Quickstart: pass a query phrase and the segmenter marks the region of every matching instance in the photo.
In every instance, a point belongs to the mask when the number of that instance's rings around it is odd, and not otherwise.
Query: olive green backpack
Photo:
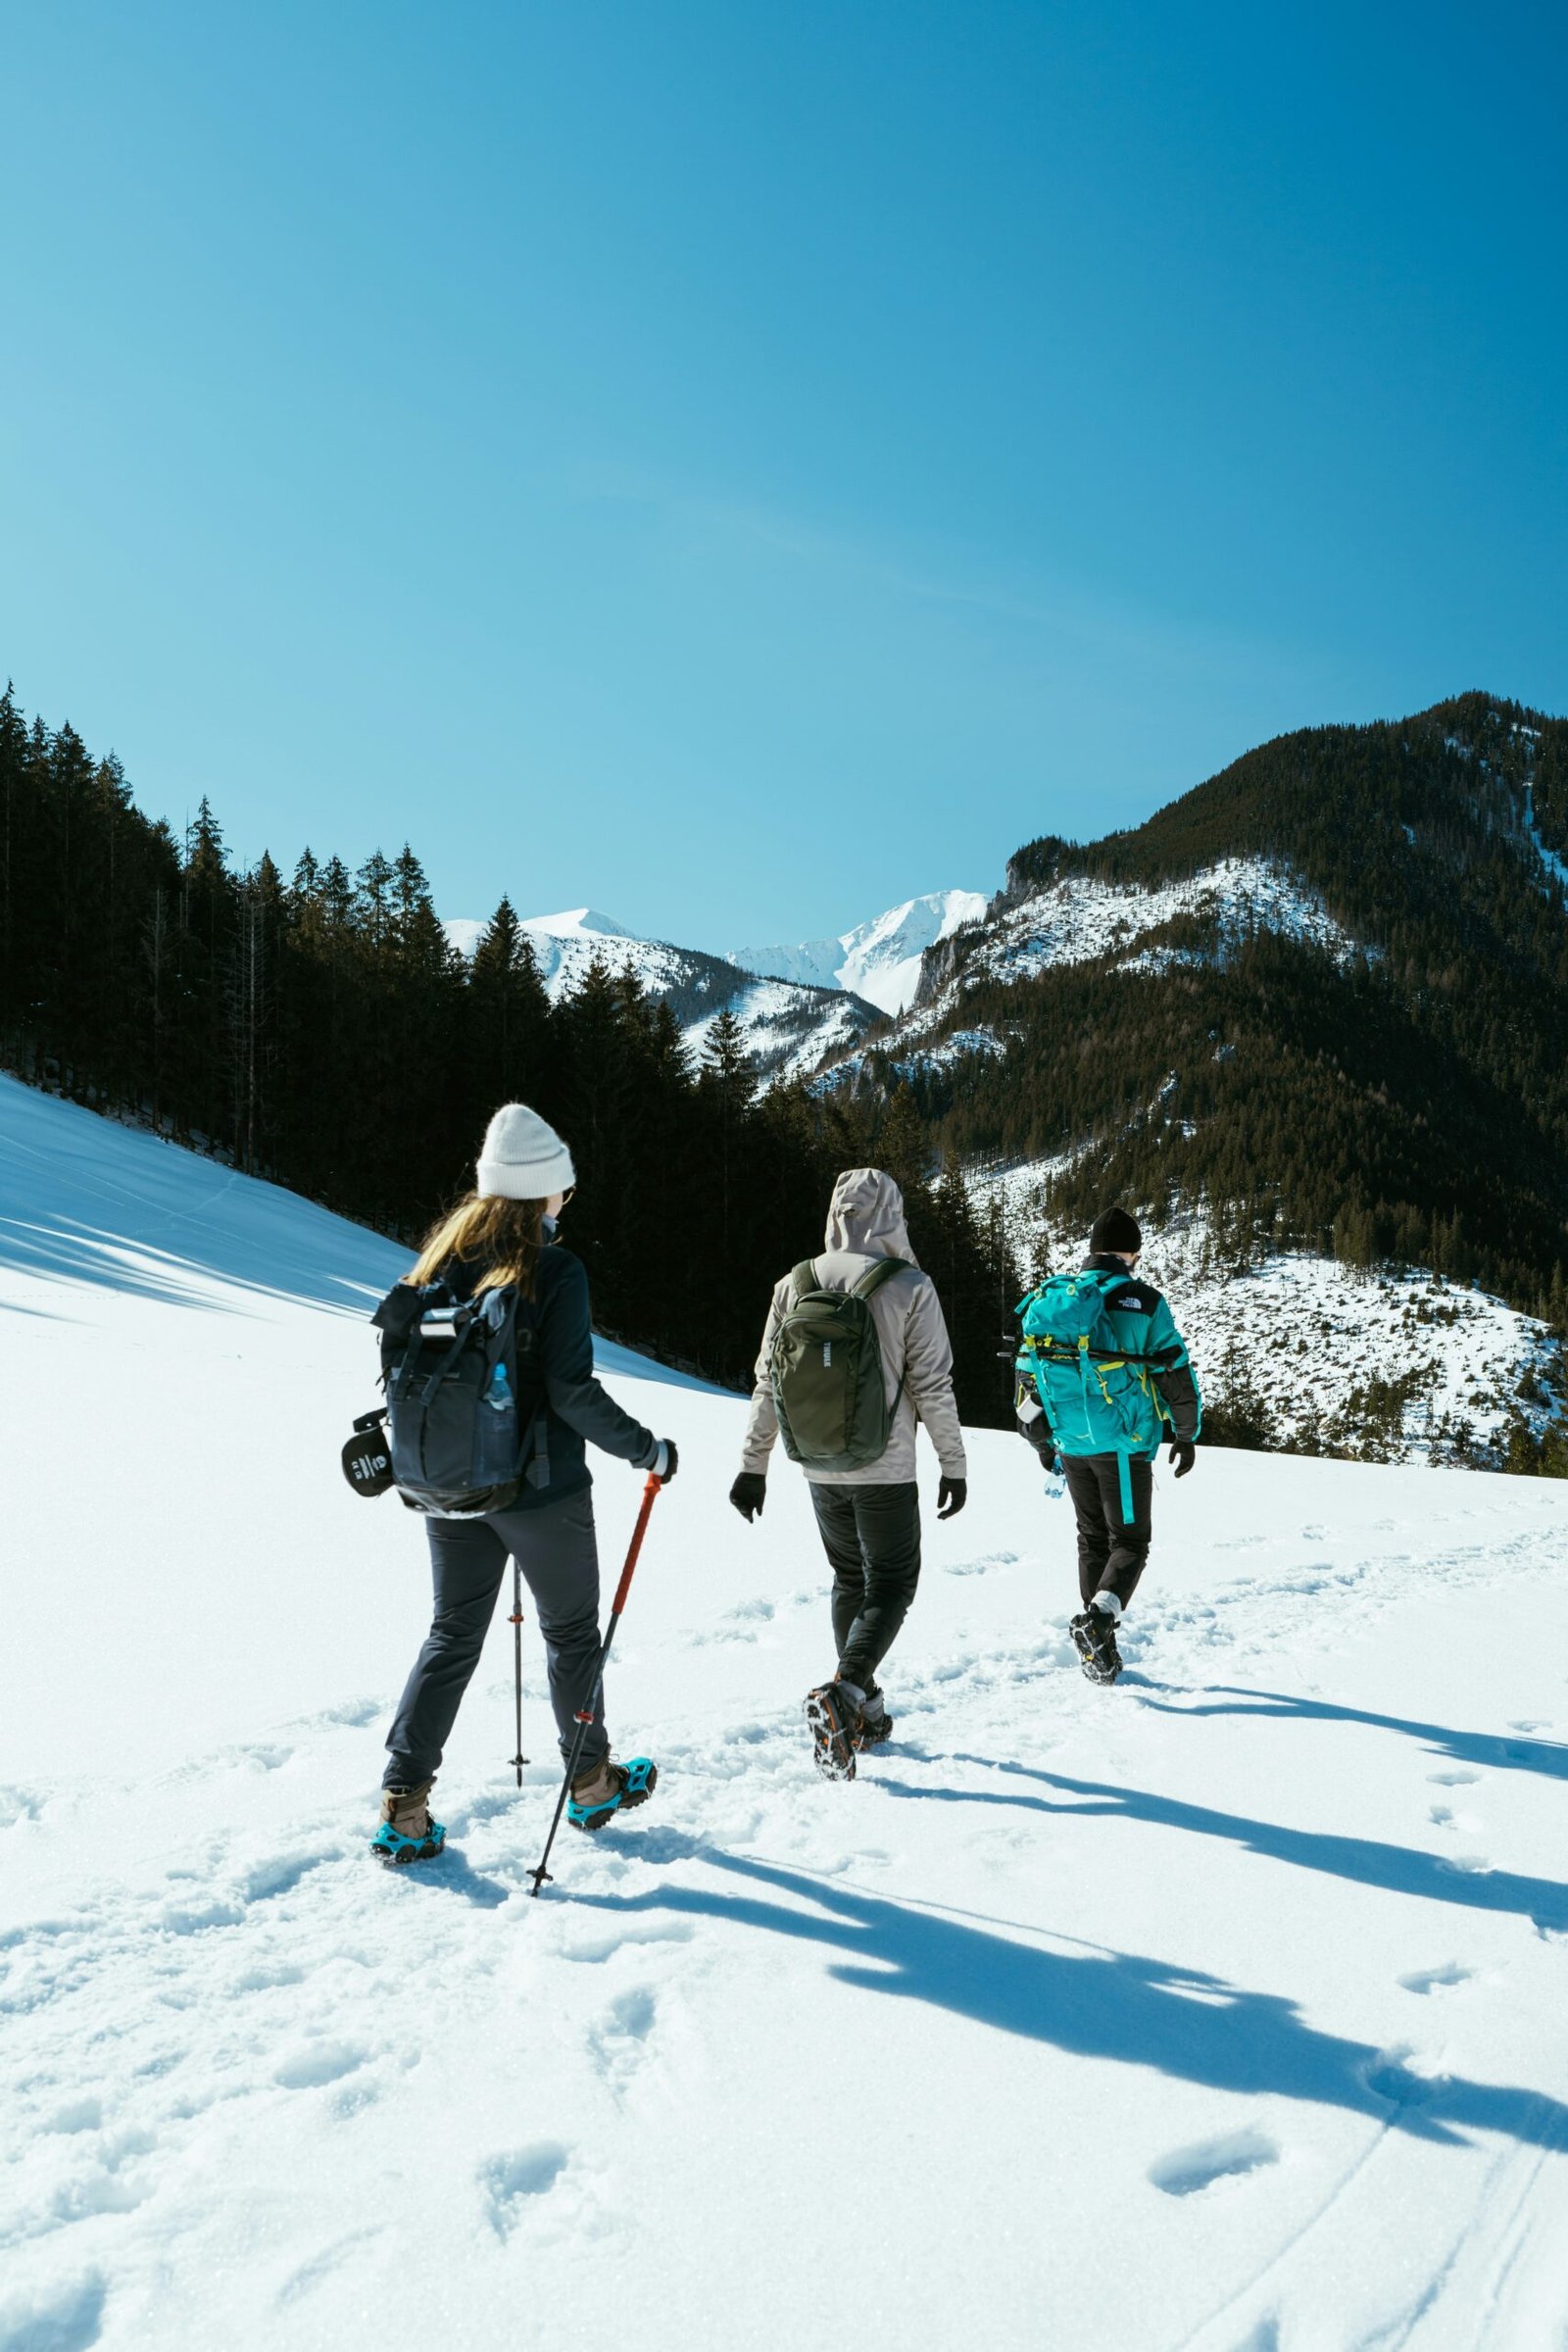
[[[791,1299],[775,1333],[769,1362],[770,1384],[786,1454],[810,1472],[825,1475],[864,1469],[880,1459],[888,1446],[903,1390],[903,1378],[889,1405],[880,1347],[868,1300],[881,1284],[904,1268],[907,1261],[884,1257],[844,1292],[817,1288],[813,1260],[802,1261],[790,1275]]]

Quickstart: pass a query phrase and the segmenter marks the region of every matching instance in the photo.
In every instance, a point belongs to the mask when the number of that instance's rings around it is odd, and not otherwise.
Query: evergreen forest
[[[0,1063],[20,1077],[109,1114],[128,1116],[412,1245],[472,1182],[472,1164],[490,1113],[502,1101],[527,1100],[568,1138],[579,1176],[563,1234],[589,1267],[597,1326],[608,1335],[731,1386],[748,1386],[772,1284],[794,1263],[821,1249],[827,1196],[841,1167],[879,1163],[903,1184],[914,1250],[939,1285],[954,1341],[957,1396],[966,1421],[997,1426],[1010,1418],[1010,1388],[996,1358],[1018,1284],[999,1218],[978,1221],[955,1155],[941,1160],[907,1092],[816,1095],[798,1085],[760,1090],[733,1015],[721,1013],[695,1060],[669,1004],[650,1001],[633,974],[598,961],[553,1004],[510,899],[503,897],[470,960],[450,947],[414,849],[348,862],[305,849],[287,875],[266,855],[244,871],[227,855],[219,816],[205,798],[184,838],[139,810],[117,760],[93,755],[71,726],[28,722],[9,687],[0,702]]]

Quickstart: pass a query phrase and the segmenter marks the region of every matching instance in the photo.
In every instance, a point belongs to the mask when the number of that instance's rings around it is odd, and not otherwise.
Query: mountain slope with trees
[[[19,1076],[100,1110],[133,1117],[410,1243],[466,1184],[490,1110],[512,1097],[532,1102],[569,1137],[580,1173],[567,1232],[589,1267],[605,1332],[735,1386],[747,1383],[772,1284],[789,1265],[819,1248],[831,1180],[839,1167],[876,1159],[905,1184],[914,1248],[941,1280],[954,1331],[960,1403],[971,1422],[1005,1418],[994,1358],[998,1314],[1016,1285],[999,1215],[979,1222],[956,1166],[936,1177],[913,1108],[904,1101],[817,1099],[797,1082],[762,1090],[733,1010],[709,1019],[700,1055],[689,1051],[675,1007],[646,991],[633,964],[596,956],[553,1003],[510,899],[504,897],[469,958],[451,948],[413,848],[358,865],[304,850],[287,879],[269,855],[237,871],[207,799],[183,840],[139,810],[116,760],[94,758],[72,728],[27,724],[9,688],[0,701],[0,1062]]]
[[[1303,731],[1259,748],[1133,830],[1083,846],[1049,836],[1019,850],[988,916],[928,956],[920,1002],[903,1023],[843,1065],[847,1092],[907,1092],[936,1147],[972,1163],[1048,1162],[1051,1206],[1078,1221],[1108,1196],[1139,1201],[1156,1223],[1200,1208],[1241,1261],[1294,1246],[1364,1265],[1389,1258],[1482,1282],[1524,1310],[1564,1322],[1568,1297],[1568,922],[1561,855],[1568,847],[1568,723],[1474,693],[1401,722]]]

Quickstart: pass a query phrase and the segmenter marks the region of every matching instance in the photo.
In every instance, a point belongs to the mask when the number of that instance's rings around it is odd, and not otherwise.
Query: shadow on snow
[[[1098,1784],[1012,1763],[955,1753],[949,1761],[975,1765],[1061,1791],[1067,1802],[1009,1790],[946,1788],[906,1785],[878,1776],[878,1788],[895,1797],[1014,1807],[1048,1813],[1119,1817],[1232,1842],[1267,1858],[1388,1891],[1473,1909],[1518,1914],[1545,1933],[1568,1932],[1568,1886],[1555,1881],[1483,1868],[1467,1869],[1421,1850],[1368,1838],[1290,1828],[1117,1785]]]
[[[781,1867],[707,1849],[702,1860],[739,1886],[710,1887],[665,1883],[637,1895],[578,1894],[575,1903],[621,1917],[662,1913],[701,1918],[818,1945],[834,1954],[830,1975],[867,1992],[927,2003],[967,2021],[1054,2047],[1074,2056],[1130,2065],[1242,2095],[1274,2094],[1342,2108],[1433,2141],[1460,2145],[1466,2132],[1487,2130],[1545,2148],[1568,2146],[1568,2107],[1547,2096],[1515,2086],[1418,2077],[1386,2051],[1313,2029],[1293,2002],[1137,1954],[1095,1949],[1062,1951],[1018,1942],[955,1917],[916,1908]]]
[[[1469,1732],[1298,1695],[1215,1685],[1211,1698],[1192,1704],[1176,1704],[1140,1692],[1140,1703],[1155,1712],[1200,1717],[1230,1714],[1288,1720],[1360,1724],[1427,1742],[1431,1754],[1470,1764],[1480,1769],[1522,1770],[1568,1780],[1568,1743]],[[1144,1689],[1155,1692],[1169,1686],[1144,1682]]]

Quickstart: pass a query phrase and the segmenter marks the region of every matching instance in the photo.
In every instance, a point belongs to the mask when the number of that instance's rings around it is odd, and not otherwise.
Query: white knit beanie
[[[525,1104],[513,1102],[500,1107],[490,1121],[476,1168],[478,1196],[524,1200],[542,1200],[574,1187],[575,1175],[569,1151],[548,1122]]]

